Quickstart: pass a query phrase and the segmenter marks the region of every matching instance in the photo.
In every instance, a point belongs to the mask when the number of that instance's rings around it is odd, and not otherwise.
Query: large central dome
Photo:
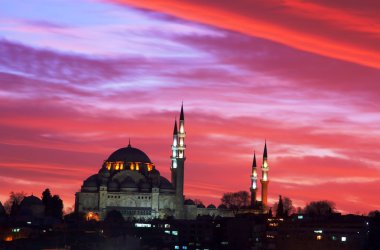
[[[117,150],[110,155],[107,160],[109,162],[116,162],[120,161],[127,162],[133,162],[148,163],[152,163],[148,156],[142,151],[136,148],[134,148],[129,144],[127,147],[121,148]]]

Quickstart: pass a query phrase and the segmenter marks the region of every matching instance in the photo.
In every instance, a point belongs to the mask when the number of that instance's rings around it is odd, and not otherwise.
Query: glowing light
[[[341,239],[342,242],[346,242],[347,241],[347,237],[346,236],[342,236]]]
[[[152,171],[153,168],[151,164],[147,163],[147,167],[148,171]]]
[[[109,171],[111,168],[111,164],[112,166],[111,162],[107,162],[106,165],[106,167]]]
[[[131,162],[130,165],[130,170],[134,170],[135,168],[134,163]]]
[[[263,162],[263,168],[267,168],[268,166],[268,164],[266,160]]]
[[[8,242],[13,241],[13,237],[11,236],[6,236],[4,239],[4,241]]]
[[[140,168],[139,163],[135,163],[136,165],[136,170],[138,171]]]
[[[316,239],[317,237],[317,240],[321,240],[322,239],[322,235],[317,235]]]
[[[148,223],[135,223],[135,227],[144,228],[148,228],[152,227],[152,225]]]
[[[99,215],[93,212],[88,212],[86,215],[86,220],[88,221],[93,220],[98,221],[100,220]]]
[[[263,181],[267,181],[268,177],[267,179],[267,173],[265,172],[263,172]]]

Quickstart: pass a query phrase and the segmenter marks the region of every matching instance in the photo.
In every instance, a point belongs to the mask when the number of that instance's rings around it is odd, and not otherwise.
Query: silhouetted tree
[[[292,204],[292,200],[290,198],[286,197],[284,197],[283,200],[284,216],[288,216],[294,213],[295,209],[295,208]]]
[[[378,210],[374,210],[372,211],[371,211],[367,214],[369,215],[367,216],[372,218],[376,216],[380,217],[380,211]]]
[[[45,206],[45,215],[47,216],[51,216],[55,218],[62,219],[63,213],[63,202],[58,195],[56,195],[52,196],[50,191],[48,188],[44,190],[42,194],[42,201]]]
[[[48,188],[44,190],[42,194],[42,201],[45,206],[45,215],[48,216],[52,216],[51,205],[50,205],[52,198],[52,196],[50,191]]]
[[[56,218],[61,219],[63,215],[63,202],[58,195],[54,195],[51,200],[51,206],[52,216]]]
[[[322,200],[320,201],[313,201],[307,204],[305,208],[304,209],[304,213],[311,216],[322,216],[332,214],[335,210],[335,205],[332,201]]]
[[[282,197],[280,194],[279,199],[279,200],[277,204],[276,215],[276,217],[283,217],[284,215],[284,207]]]
[[[232,210],[233,214],[236,215],[239,211],[241,208],[249,206],[250,203],[249,196],[248,192],[244,191],[238,191],[240,192],[229,193],[225,193],[222,198],[221,200],[222,204],[226,206],[227,208]]]
[[[268,215],[271,219],[273,216],[272,208],[270,208],[268,214]]]
[[[24,192],[12,192],[14,191],[10,192],[9,198],[5,201],[4,206],[4,208],[7,214],[12,215],[16,215],[18,211],[19,206],[21,202],[27,194]],[[12,213],[12,208],[14,208],[14,210]]]
[[[282,212],[279,213],[282,214],[278,216],[282,217],[286,217],[293,213],[294,213],[295,209],[293,205],[292,206],[292,201],[291,199],[287,197],[282,197],[281,195],[282,205]],[[280,200],[279,198],[279,202],[274,203],[273,207],[276,212],[276,216],[277,216],[277,212]]]

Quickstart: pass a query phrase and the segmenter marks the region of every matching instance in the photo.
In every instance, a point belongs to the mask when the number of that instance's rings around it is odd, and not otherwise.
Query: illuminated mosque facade
[[[186,148],[185,139],[186,135],[184,113],[182,104],[179,122],[175,121],[174,125],[173,138],[171,149],[171,181],[160,175],[155,165],[145,153],[129,144],[127,147],[121,148],[112,153],[104,163],[98,173],[90,176],[84,181],[80,191],[75,194],[75,210],[100,219],[104,219],[108,212],[115,210],[120,212],[125,219],[148,219],[173,217],[179,219],[194,219],[198,216],[208,215],[212,216],[233,217],[233,212],[223,205],[216,207],[212,204],[207,207],[194,203],[191,199],[184,200],[184,178],[186,154]],[[265,144],[263,158],[261,183],[262,187],[262,202],[257,201],[257,176],[256,157],[254,154],[251,177],[251,206],[244,210],[248,212],[261,213],[267,213],[268,177],[267,149]]]

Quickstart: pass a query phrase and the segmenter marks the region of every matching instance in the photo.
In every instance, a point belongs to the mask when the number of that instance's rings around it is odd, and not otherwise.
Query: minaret
[[[172,160],[171,167],[171,181],[174,188],[176,188],[177,180],[177,176],[176,172],[177,166],[178,148],[178,134],[177,123],[176,119],[175,119],[173,135],[172,151],[171,160]]]
[[[251,183],[250,192],[251,190],[251,208],[254,208],[256,203],[257,197],[257,169],[256,160],[255,151],[254,154],[253,162],[252,166]]]
[[[171,168],[172,175],[171,175],[173,187],[175,188],[176,196],[176,210],[175,217],[180,219],[184,217],[183,202],[184,204],[184,162],[186,158],[185,155],[185,151],[186,147],[185,142],[185,137],[186,135],[184,125],[184,118],[183,105],[182,103],[179,124],[179,128],[177,131],[177,124],[175,120],[173,135],[172,155],[171,156],[172,163]]]
[[[268,184],[269,182],[268,177],[268,173],[269,169],[268,162],[267,150],[266,141],[265,142],[263,157],[262,168],[262,179],[260,180],[262,187],[262,200],[263,208],[266,209],[267,207]]]
[[[181,110],[179,123],[178,144],[177,168],[177,174],[176,191],[177,195],[183,199],[183,195],[184,177],[184,162],[186,158],[185,155],[185,151],[186,147],[185,142],[185,136],[186,136],[184,124],[184,120],[183,103],[181,106]]]

